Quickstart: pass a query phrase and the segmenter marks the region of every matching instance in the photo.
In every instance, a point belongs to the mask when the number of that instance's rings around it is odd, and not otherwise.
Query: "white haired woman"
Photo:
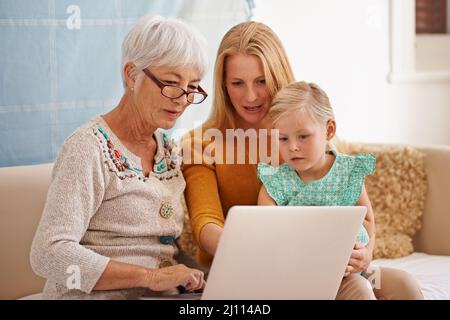
[[[188,291],[201,289],[205,284],[203,272],[177,263],[175,259],[178,252],[175,240],[182,232],[184,215],[180,199],[186,183],[180,171],[181,159],[174,145],[160,129],[170,129],[189,104],[200,104],[207,96],[198,83],[206,72],[207,60],[204,37],[181,21],[156,16],[142,18],[127,34],[122,47],[122,75],[125,91],[119,104],[107,114],[95,117],[79,128],[64,142],[55,161],[46,203],[31,249],[31,264],[35,273],[47,279],[43,297],[49,299],[132,299],[148,293],[171,291],[182,285]]]

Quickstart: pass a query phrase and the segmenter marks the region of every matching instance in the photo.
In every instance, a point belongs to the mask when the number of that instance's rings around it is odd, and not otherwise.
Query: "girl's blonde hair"
[[[225,78],[225,66],[228,56],[241,53],[257,56],[261,61],[263,67],[266,84],[267,84],[271,97],[282,87],[295,80],[291,67],[281,41],[275,33],[269,27],[262,23],[253,21],[237,24],[226,33],[221,42],[217,54],[214,71],[214,96],[212,106],[212,111],[204,126],[206,128],[217,128],[221,129],[230,128],[235,128],[235,120],[236,114],[226,89]]]
[[[294,82],[281,89],[275,96],[272,102],[272,106],[269,111],[269,116],[273,124],[277,123],[283,115],[293,112],[307,112],[316,120],[326,122],[330,120],[335,120],[335,116],[328,97],[326,93],[315,83],[302,82]]]

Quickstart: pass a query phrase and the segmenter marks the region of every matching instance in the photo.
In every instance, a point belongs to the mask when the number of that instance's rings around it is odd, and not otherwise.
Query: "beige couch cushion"
[[[450,255],[450,196],[449,192],[450,188],[450,146],[423,146],[418,149],[426,154],[425,161],[425,168],[427,175],[428,186],[427,197],[425,203],[425,211],[422,222],[422,227],[414,238],[414,247],[416,251],[437,255]]]
[[[409,272],[418,282],[425,299],[430,300],[450,300],[450,256],[429,255],[424,253],[418,253],[416,252],[408,256],[394,259],[380,259],[372,261],[372,266],[389,267],[403,270]]]
[[[376,243],[374,251],[374,258],[395,258],[408,255],[414,251],[412,238],[421,227],[421,218],[424,211],[427,183],[424,165],[424,154],[414,148],[406,146],[386,146],[353,144],[341,142],[338,147],[339,151],[349,154],[368,152],[376,155],[377,161],[375,173],[366,179],[366,186],[374,211],[376,223]]]
[[[45,280],[33,274],[29,260],[30,246],[45,203],[47,190],[50,182],[52,164],[44,165],[0,168],[0,193],[1,197],[0,208],[0,299],[14,299],[42,291]]]

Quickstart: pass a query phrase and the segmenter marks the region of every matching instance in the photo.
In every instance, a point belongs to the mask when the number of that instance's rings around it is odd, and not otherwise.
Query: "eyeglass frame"
[[[180,87],[172,85],[169,85],[165,84],[158,79],[146,68],[142,69],[142,70],[146,76],[152,80],[161,90],[161,94],[165,97],[172,99],[177,99],[184,95],[186,95],[186,97],[187,101],[191,104],[199,104],[203,102],[208,96],[208,95],[200,85],[197,87],[198,91],[187,91]],[[162,90],[166,87],[173,87],[179,89],[183,91],[184,92],[177,97],[170,97],[164,94]],[[192,93],[196,93],[200,94],[205,98],[199,102],[190,102],[188,99],[188,95]]]

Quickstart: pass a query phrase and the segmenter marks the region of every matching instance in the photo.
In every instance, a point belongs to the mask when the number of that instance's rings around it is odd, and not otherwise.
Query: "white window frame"
[[[389,82],[396,83],[430,82],[443,81],[450,81],[450,34],[442,35],[437,37],[433,35],[416,35],[415,30],[415,0],[390,0],[390,29],[391,69],[388,78]],[[435,52],[427,52],[428,49],[436,50],[436,46],[442,53],[438,56],[443,57],[438,63],[433,61]],[[419,49],[421,54],[417,55]],[[429,63],[423,60],[429,60]],[[421,59],[419,62],[418,57]]]

